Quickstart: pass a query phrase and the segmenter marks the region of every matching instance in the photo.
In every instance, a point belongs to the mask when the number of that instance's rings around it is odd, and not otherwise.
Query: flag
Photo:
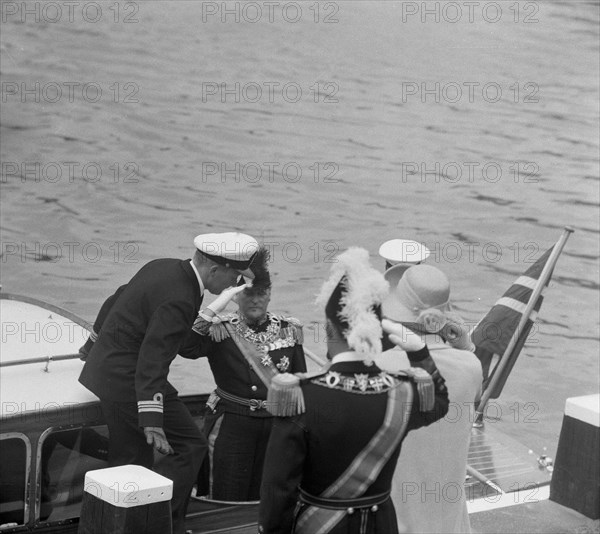
[[[543,290],[538,298],[528,319],[518,336],[516,344],[510,354],[504,354],[518,326],[540,276],[554,247],[548,250],[521,276],[516,280],[479,323],[473,331],[471,338],[476,348],[475,353],[480,360],[484,369],[484,378],[490,366],[494,353],[509,360],[507,366],[503,371],[503,375],[495,385],[489,396],[494,399],[499,396],[536,319],[543,300]],[[484,380],[484,390],[491,380],[497,365],[490,376]],[[546,288],[552,275],[552,270],[546,281]]]

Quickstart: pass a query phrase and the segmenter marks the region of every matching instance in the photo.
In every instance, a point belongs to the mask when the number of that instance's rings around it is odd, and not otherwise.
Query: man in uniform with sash
[[[202,310],[180,355],[192,359],[207,356],[217,387],[207,402],[207,412],[204,429],[209,443],[208,465],[199,484],[200,495],[206,491],[211,499],[230,501],[254,501],[258,499],[266,448],[271,428],[273,417],[266,409],[267,389],[273,375],[286,372],[293,373],[306,371],[301,323],[293,317],[277,315],[268,311],[271,294],[271,280],[268,268],[268,249],[261,247],[251,267],[255,276],[252,285],[234,296],[239,308],[236,312],[224,314],[225,302],[210,305],[206,310]]]
[[[324,284],[320,299],[326,306],[328,357],[332,362],[326,372],[299,380],[291,375],[274,377],[269,393],[269,408],[276,414],[290,414],[290,403],[297,414],[278,418],[273,425],[262,482],[259,515],[259,532],[266,534],[294,532],[298,534],[357,533],[396,534],[398,530],[394,507],[390,497],[391,482],[403,439],[408,431],[430,424],[444,416],[448,408],[448,396],[444,382],[421,339],[403,326],[387,320],[381,321],[380,304],[388,292],[389,287],[382,274],[370,267],[367,250],[354,248],[340,255],[333,266],[330,280]],[[382,352],[382,326],[390,335],[390,340],[406,351],[413,366],[406,372],[392,374],[384,372],[373,363],[373,358]]]
[[[173,480],[172,518],[174,534],[183,534],[186,507],[199,467],[207,449],[206,441],[174,388],[167,380],[170,365],[193,326],[202,302],[205,289],[228,300],[245,286],[235,287],[240,276],[254,277],[249,268],[256,256],[258,244],[254,238],[244,234],[231,232],[199,235],[194,240],[196,251],[192,260],[157,259],[143,266],[128,283],[120,287],[101,307],[90,338],[80,351],[85,362],[79,381],[98,396],[109,431],[109,466],[132,464],[153,468],[155,450],[166,455],[161,462],[161,473]]]

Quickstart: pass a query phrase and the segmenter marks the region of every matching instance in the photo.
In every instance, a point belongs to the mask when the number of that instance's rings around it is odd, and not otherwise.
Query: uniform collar
[[[333,357],[331,364],[328,370],[342,373],[342,374],[365,373],[372,375],[377,375],[382,371],[377,365],[373,364],[369,365],[364,361],[360,355],[355,352],[343,352],[345,353],[340,353]]]
[[[201,297],[202,296],[204,295],[205,288],[199,273],[196,267],[193,262],[193,260],[190,260],[190,264],[195,274],[199,284]]]
[[[364,358],[359,354],[354,351],[347,351],[336,354],[331,361],[332,364],[344,362],[363,362]]]

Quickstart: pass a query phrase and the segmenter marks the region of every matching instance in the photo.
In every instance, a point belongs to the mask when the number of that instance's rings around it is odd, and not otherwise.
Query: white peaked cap
[[[252,237],[246,234],[235,232],[227,232],[223,233],[215,233],[201,234],[195,237],[194,242],[195,247],[204,255],[218,264],[227,266],[236,270],[245,277],[253,279],[254,275],[249,268],[256,256],[259,246],[258,242]]]
[[[430,253],[429,249],[424,245],[418,242],[412,240],[398,239],[393,239],[383,243],[379,249],[379,255],[392,265],[401,264],[417,264],[426,260]]]

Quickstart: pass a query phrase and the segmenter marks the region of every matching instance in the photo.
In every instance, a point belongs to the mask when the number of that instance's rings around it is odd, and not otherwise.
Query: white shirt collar
[[[201,295],[204,295],[205,288],[199,273],[196,267],[193,262],[193,260],[190,260],[190,264],[197,278],[199,284]]]
[[[345,362],[361,362],[365,360],[364,355],[359,354],[354,351],[347,351],[340,353],[336,354],[331,360],[332,364],[336,363]]]

